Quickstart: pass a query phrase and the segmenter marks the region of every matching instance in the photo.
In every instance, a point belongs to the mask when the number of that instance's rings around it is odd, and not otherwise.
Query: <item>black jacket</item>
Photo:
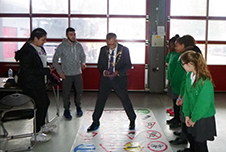
[[[49,68],[44,68],[40,57],[39,56],[39,55],[33,46],[32,47],[29,43],[25,43],[23,47],[15,53],[15,57],[16,61],[19,61],[20,69],[18,76],[18,82],[19,86],[23,89],[34,89],[32,90],[46,89],[45,84],[45,78],[44,76],[50,73],[50,72]]]

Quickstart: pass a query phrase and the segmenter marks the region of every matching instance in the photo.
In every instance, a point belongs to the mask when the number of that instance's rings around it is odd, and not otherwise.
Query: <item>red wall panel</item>
[[[128,74],[129,82],[128,90],[144,90],[145,76],[145,65],[133,65],[134,68],[130,70],[129,70]],[[226,65],[208,65],[209,69],[212,75],[213,80],[215,87],[214,86],[215,91],[226,91]],[[100,76],[100,74],[97,68],[93,67],[94,68],[89,68],[89,67],[83,71],[83,75],[84,87],[85,90],[98,90],[99,86]],[[19,67],[18,63],[2,62],[0,62],[0,77],[5,77],[7,76],[7,72],[9,68],[12,68],[14,72],[18,71]],[[97,65],[92,65],[95,66]]]
[[[215,88],[214,86],[215,91],[226,91],[226,65],[210,65],[208,66],[212,76],[213,82],[215,86]]]
[[[98,70],[96,65],[91,65],[94,67],[89,68],[89,66],[86,66],[88,67],[84,70],[83,71],[83,86],[84,90],[98,90],[99,88],[100,77],[101,77],[99,70]]]
[[[129,83],[128,90],[144,90],[145,76],[145,65],[133,65],[133,69],[129,70],[128,75]],[[100,77],[101,77],[99,70],[97,69],[97,65],[92,65],[88,64],[86,69],[84,70],[83,71],[83,82],[84,90],[98,90],[99,88]],[[15,74],[19,69],[19,64],[17,63],[4,62],[0,62],[0,77],[7,77],[7,72],[9,68],[12,68]]]
[[[129,81],[128,90],[144,90],[145,88],[145,65],[133,65],[133,69],[129,70],[128,73],[128,77]]]

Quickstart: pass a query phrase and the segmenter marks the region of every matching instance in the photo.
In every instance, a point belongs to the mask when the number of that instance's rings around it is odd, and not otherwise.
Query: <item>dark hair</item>
[[[184,46],[185,48],[189,46],[195,46],[195,42],[196,43],[194,38],[190,35],[185,35],[183,36],[179,38],[178,38],[176,42],[180,44],[184,44]]]
[[[35,29],[31,32],[30,37],[27,41],[28,42],[32,42],[36,36],[38,39],[39,39],[47,34],[47,33],[44,29],[40,28],[37,28]]]
[[[70,27],[69,26],[66,30],[66,34],[67,36],[68,32],[74,32],[76,30],[74,28]]]
[[[168,45],[169,52],[174,52],[175,50],[175,44],[176,40],[180,37],[179,36],[177,33],[174,37],[170,38],[168,42],[167,43],[167,47]]]
[[[115,38],[116,40],[117,37],[115,33],[108,33],[106,37],[107,40],[109,40],[113,38]]]
[[[184,49],[184,53],[186,51],[190,51],[188,50],[192,51],[191,50],[196,52],[202,54],[202,53],[199,47],[195,45],[196,46],[189,46]]]
[[[169,38],[169,43],[175,43],[179,37],[179,35],[177,33],[175,36],[170,39]]]

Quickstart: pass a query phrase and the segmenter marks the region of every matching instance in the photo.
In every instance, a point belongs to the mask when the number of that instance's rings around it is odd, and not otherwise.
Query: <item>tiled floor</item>
[[[69,152],[72,147],[79,127],[82,119],[75,116],[76,112],[74,104],[71,105],[71,110],[73,117],[71,121],[65,120],[62,116],[63,112],[62,103],[62,95],[60,95],[60,116],[56,119],[55,123],[57,126],[56,130],[52,134],[52,139],[45,143],[39,143],[30,151],[37,152]],[[140,92],[129,92],[130,97],[133,103],[135,109],[144,108],[152,109],[151,110],[154,114],[157,120],[167,139],[167,140],[171,140],[177,138],[173,134],[173,130],[170,130],[168,125],[166,125],[165,120],[172,118],[166,113],[166,109],[172,106],[172,101],[164,94],[155,94]],[[224,129],[226,125],[226,118],[225,120],[226,112],[226,93],[215,93],[215,103],[217,112],[216,116],[217,126],[217,130],[218,136],[214,142],[208,142],[209,152],[226,152],[226,130]],[[82,100],[82,109],[92,109],[94,108],[97,95],[97,92],[84,92]],[[113,92],[109,97],[107,102],[105,108],[118,109],[122,109],[122,105],[116,95]],[[50,97],[52,102],[49,111],[49,116],[50,118],[54,116],[56,111],[54,100],[52,93],[53,92],[49,92]],[[177,150],[182,149],[187,145],[181,145],[177,146],[171,145],[172,150],[176,152]]]

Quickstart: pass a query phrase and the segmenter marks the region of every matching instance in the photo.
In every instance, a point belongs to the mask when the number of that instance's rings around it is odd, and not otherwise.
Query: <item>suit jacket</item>
[[[115,71],[118,71],[118,76],[127,76],[127,71],[131,69],[132,64],[131,63],[130,57],[129,50],[128,48],[120,44],[118,44],[117,52],[116,54],[115,67]],[[98,62],[98,68],[102,76],[103,76],[103,72],[104,70],[108,70],[109,60],[109,50],[108,46],[105,46],[101,48],[99,57]]]

